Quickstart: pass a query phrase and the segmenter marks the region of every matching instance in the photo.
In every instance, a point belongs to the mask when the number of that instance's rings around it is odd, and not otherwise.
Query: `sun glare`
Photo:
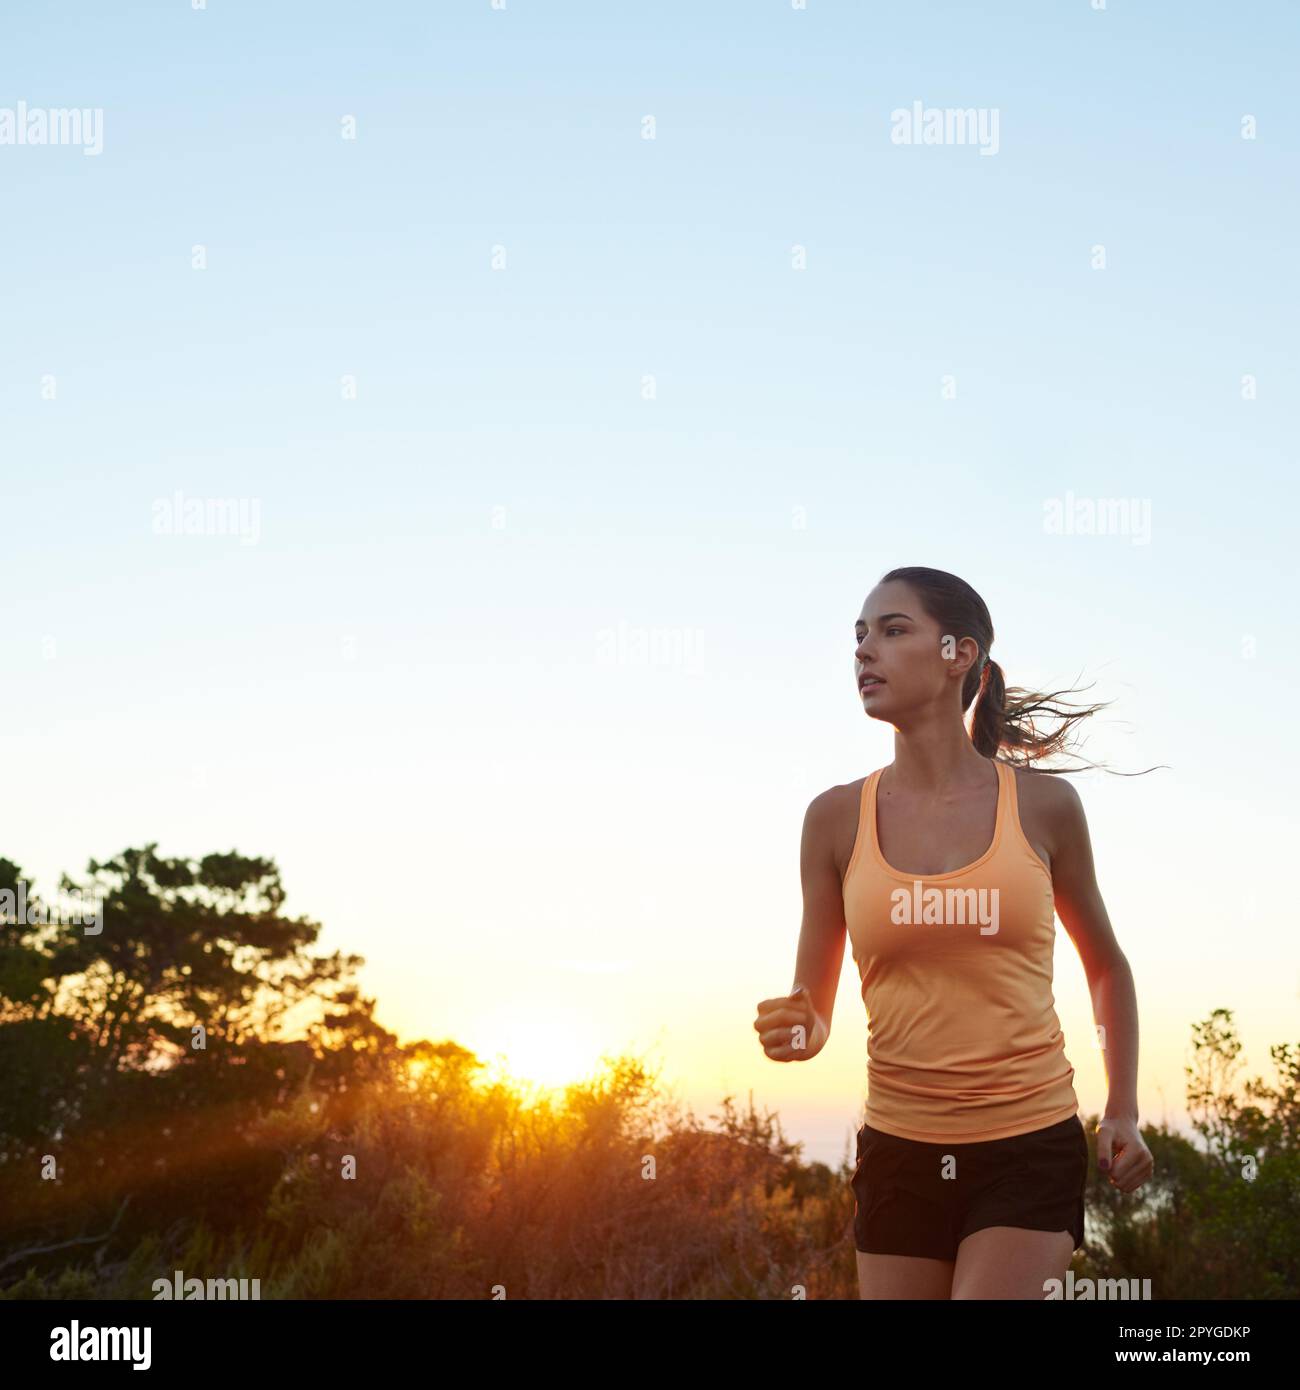
[[[511,1078],[549,1091],[586,1079],[601,1069],[600,1048],[593,1034],[570,1020],[550,1018],[526,1018],[513,1013],[486,1020],[476,1032],[476,1042],[469,1043],[483,1061],[497,1067]]]

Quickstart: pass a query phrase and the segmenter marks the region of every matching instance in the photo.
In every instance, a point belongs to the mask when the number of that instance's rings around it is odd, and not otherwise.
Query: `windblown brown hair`
[[[1069,742],[1076,725],[1114,702],[1079,707],[1057,699],[1060,695],[1077,693],[1072,689],[1043,693],[1020,687],[1006,688],[1002,669],[989,653],[995,636],[989,610],[980,595],[968,583],[952,573],[927,567],[914,566],[891,569],[879,582],[904,582],[915,592],[925,612],[940,625],[942,631],[957,638],[970,636],[977,642],[982,658],[968,670],[961,694],[963,712],[976,700],[970,735],[977,752],[992,759],[1005,749],[1010,754],[1003,760],[1022,767],[1033,767],[1042,759],[1066,753],[1077,758]],[[1062,721],[1056,729],[1041,733],[1035,719],[1044,716]],[[1058,774],[1080,770],[1076,767],[1042,767],[1035,770]],[[1105,767],[1080,759],[1084,766]]]

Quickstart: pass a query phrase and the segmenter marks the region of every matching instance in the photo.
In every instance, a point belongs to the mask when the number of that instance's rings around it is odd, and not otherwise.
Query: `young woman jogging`
[[[1097,1133],[1098,1164],[1118,1190],[1130,1194],[1150,1177],[1153,1159],[1140,1134],[1136,1100],[1138,1021],[1133,980],[1097,887],[1086,819],[1075,788],[1031,764],[1061,749],[1068,728],[1100,707],[1069,714],[1054,735],[1038,735],[1031,715],[1054,707],[1025,690],[1009,703],[1001,670],[988,654],[995,635],[986,605],[968,583],[942,570],[912,567],[889,571],[866,599],[856,625],[855,672],[865,712],[895,728],[893,763],[814,798],[805,816],[801,852],[804,911],[792,994],[760,1002],[755,1023],[766,1055],[777,1061],[809,1060],[826,1045],[847,934],[859,972],[869,1025],[866,1120],[857,1136],[854,1231],[861,1297],[876,1299],[1043,1299],[1046,1281],[1064,1277],[1073,1251],[1082,1246],[1088,1148],[1051,992],[1055,913],[1073,939],[1088,979],[1108,1080],[1108,1100]],[[975,700],[969,734],[963,716]]]

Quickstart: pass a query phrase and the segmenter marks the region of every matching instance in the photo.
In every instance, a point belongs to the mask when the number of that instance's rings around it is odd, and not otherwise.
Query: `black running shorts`
[[[857,1161],[852,1183],[856,1201],[854,1235],[858,1251],[955,1260],[959,1243],[974,1231],[995,1225],[1071,1233],[1075,1250],[1084,1247],[1084,1198],[1089,1162],[1088,1142],[1077,1114],[1050,1127],[1002,1139],[973,1142],[924,1142],[898,1137],[864,1125],[857,1134]]]

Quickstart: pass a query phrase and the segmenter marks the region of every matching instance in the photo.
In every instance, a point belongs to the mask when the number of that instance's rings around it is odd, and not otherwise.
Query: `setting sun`
[[[483,1061],[507,1073],[511,1079],[531,1083],[544,1089],[556,1089],[587,1078],[601,1068],[599,1043],[593,1031],[569,1018],[550,1016],[524,1016],[515,1011],[504,1012],[484,1019],[480,1029],[475,1029],[469,1044]]]

